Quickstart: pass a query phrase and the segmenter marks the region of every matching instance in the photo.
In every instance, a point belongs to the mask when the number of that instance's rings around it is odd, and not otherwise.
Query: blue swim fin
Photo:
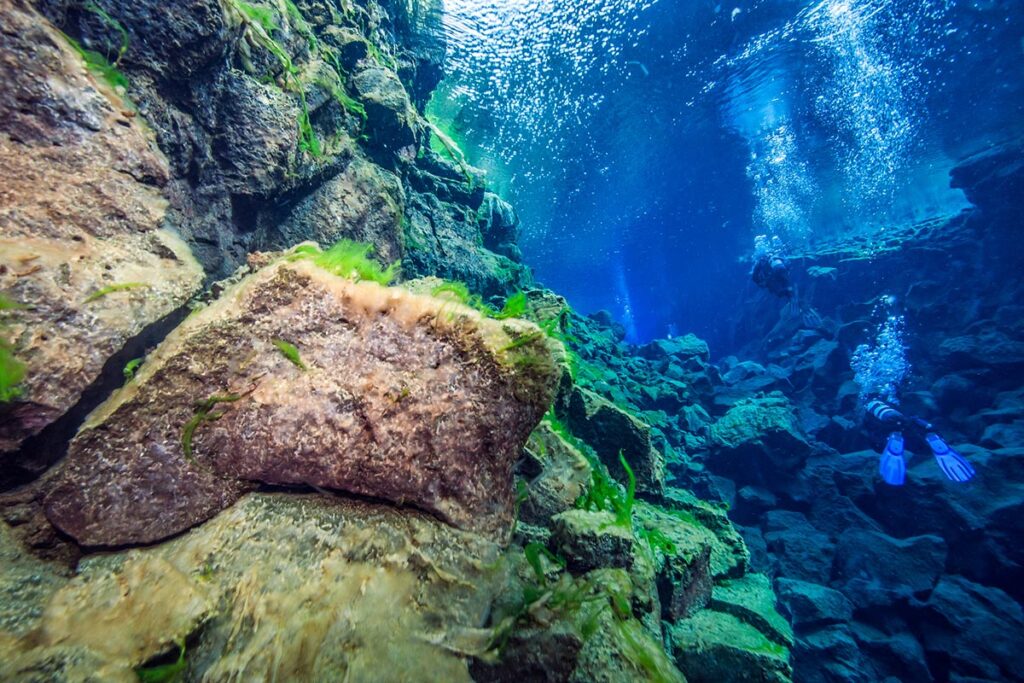
[[[936,433],[928,432],[925,437],[933,453],[940,468],[949,479],[956,482],[965,482],[971,479],[975,474],[975,470],[965,458],[950,446]]]
[[[904,485],[906,467],[904,456],[904,441],[901,433],[893,432],[888,438],[885,448],[881,455],[879,469],[882,479],[888,484],[896,486]]]

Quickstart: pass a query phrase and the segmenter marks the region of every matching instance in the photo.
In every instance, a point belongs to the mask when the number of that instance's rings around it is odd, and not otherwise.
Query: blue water
[[[756,233],[777,234],[794,250],[839,237],[882,235],[889,228],[956,213],[967,205],[960,191],[949,189],[948,171],[958,159],[1024,132],[1024,2],[848,0],[733,2],[678,0],[604,0],[597,2],[538,0],[450,0],[445,3],[449,73],[428,109],[433,117],[449,121],[474,163],[487,171],[491,184],[515,203],[523,222],[522,250],[539,281],[563,293],[579,311],[607,309],[626,324],[631,341],[641,341],[680,330],[697,332],[717,351],[729,351],[732,308],[751,292],[746,263]]]

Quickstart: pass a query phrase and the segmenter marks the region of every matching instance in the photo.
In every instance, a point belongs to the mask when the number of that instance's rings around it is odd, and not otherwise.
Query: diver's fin
[[[893,432],[889,437],[880,459],[879,471],[882,478],[886,483],[895,486],[900,486],[904,484],[906,468],[904,457],[904,443],[902,435],[898,432]]]
[[[925,437],[933,453],[940,468],[948,479],[957,482],[965,482],[971,479],[975,474],[975,470],[971,465],[962,455],[952,448],[936,433],[928,432]]]

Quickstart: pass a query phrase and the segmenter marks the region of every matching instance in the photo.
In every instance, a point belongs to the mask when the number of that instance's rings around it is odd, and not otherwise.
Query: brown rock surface
[[[23,307],[6,313],[3,333],[27,371],[20,396],[0,411],[0,453],[10,452],[70,409],[97,378],[107,360],[149,324],[180,308],[201,284],[202,271],[183,242],[161,228],[166,205],[161,188],[167,179],[166,162],[152,149],[138,120],[126,112],[117,95],[88,74],[79,55],[24,1],[0,0],[0,65],[4,81],[0,93],[0,275],[0,293]],[[89,301],[89,297],[118,284],[124,287]]]
[[[85,546],[156,542],[201,522],[233,502],[253,482],[305,484],[347,491],[424,509],[459,527],[504,537],[511,526],[513,506],[512,467],[524,442],[551,400],[557,372],[546,338],[530,322],[489,320],[458,304],[379,285],[336,277],[308,261],[283,258],[232,287],[216,302],[189,318],[148,358],[135,379],[96,411],[70,445],[69,455],[51,481],[45,501],[46,514],[56,526]],[[275,347],[276,340],[293,344],[305,368],[300,368]],[[238,400],[211,403],[218,396]]]

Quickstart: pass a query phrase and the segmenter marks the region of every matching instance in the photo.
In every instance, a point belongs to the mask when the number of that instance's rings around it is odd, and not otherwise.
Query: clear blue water
[[[889,228],[956,213],[967,204],[959,191],[949,189],[948,171],[958,159],[1024,132],[1024,3],[1019,1],[851,0],[720,2],[713,0],[603,0],[599,2],[536,0],[449,0],[444,4],[449,42],[447,78],[429,106],[433,116],[449,121],[475,164],[487,170],[491,183],[517,206],[524,224],[521,246],[539,281],[565,294],[579,311],[607,309],[626,324],[631,340],[640,341],[678,331],[694,331],[727,351],[731,308],[751,291],[744,263],[757,233],[778,234],[794,249],[839,237],[882,235]]]

